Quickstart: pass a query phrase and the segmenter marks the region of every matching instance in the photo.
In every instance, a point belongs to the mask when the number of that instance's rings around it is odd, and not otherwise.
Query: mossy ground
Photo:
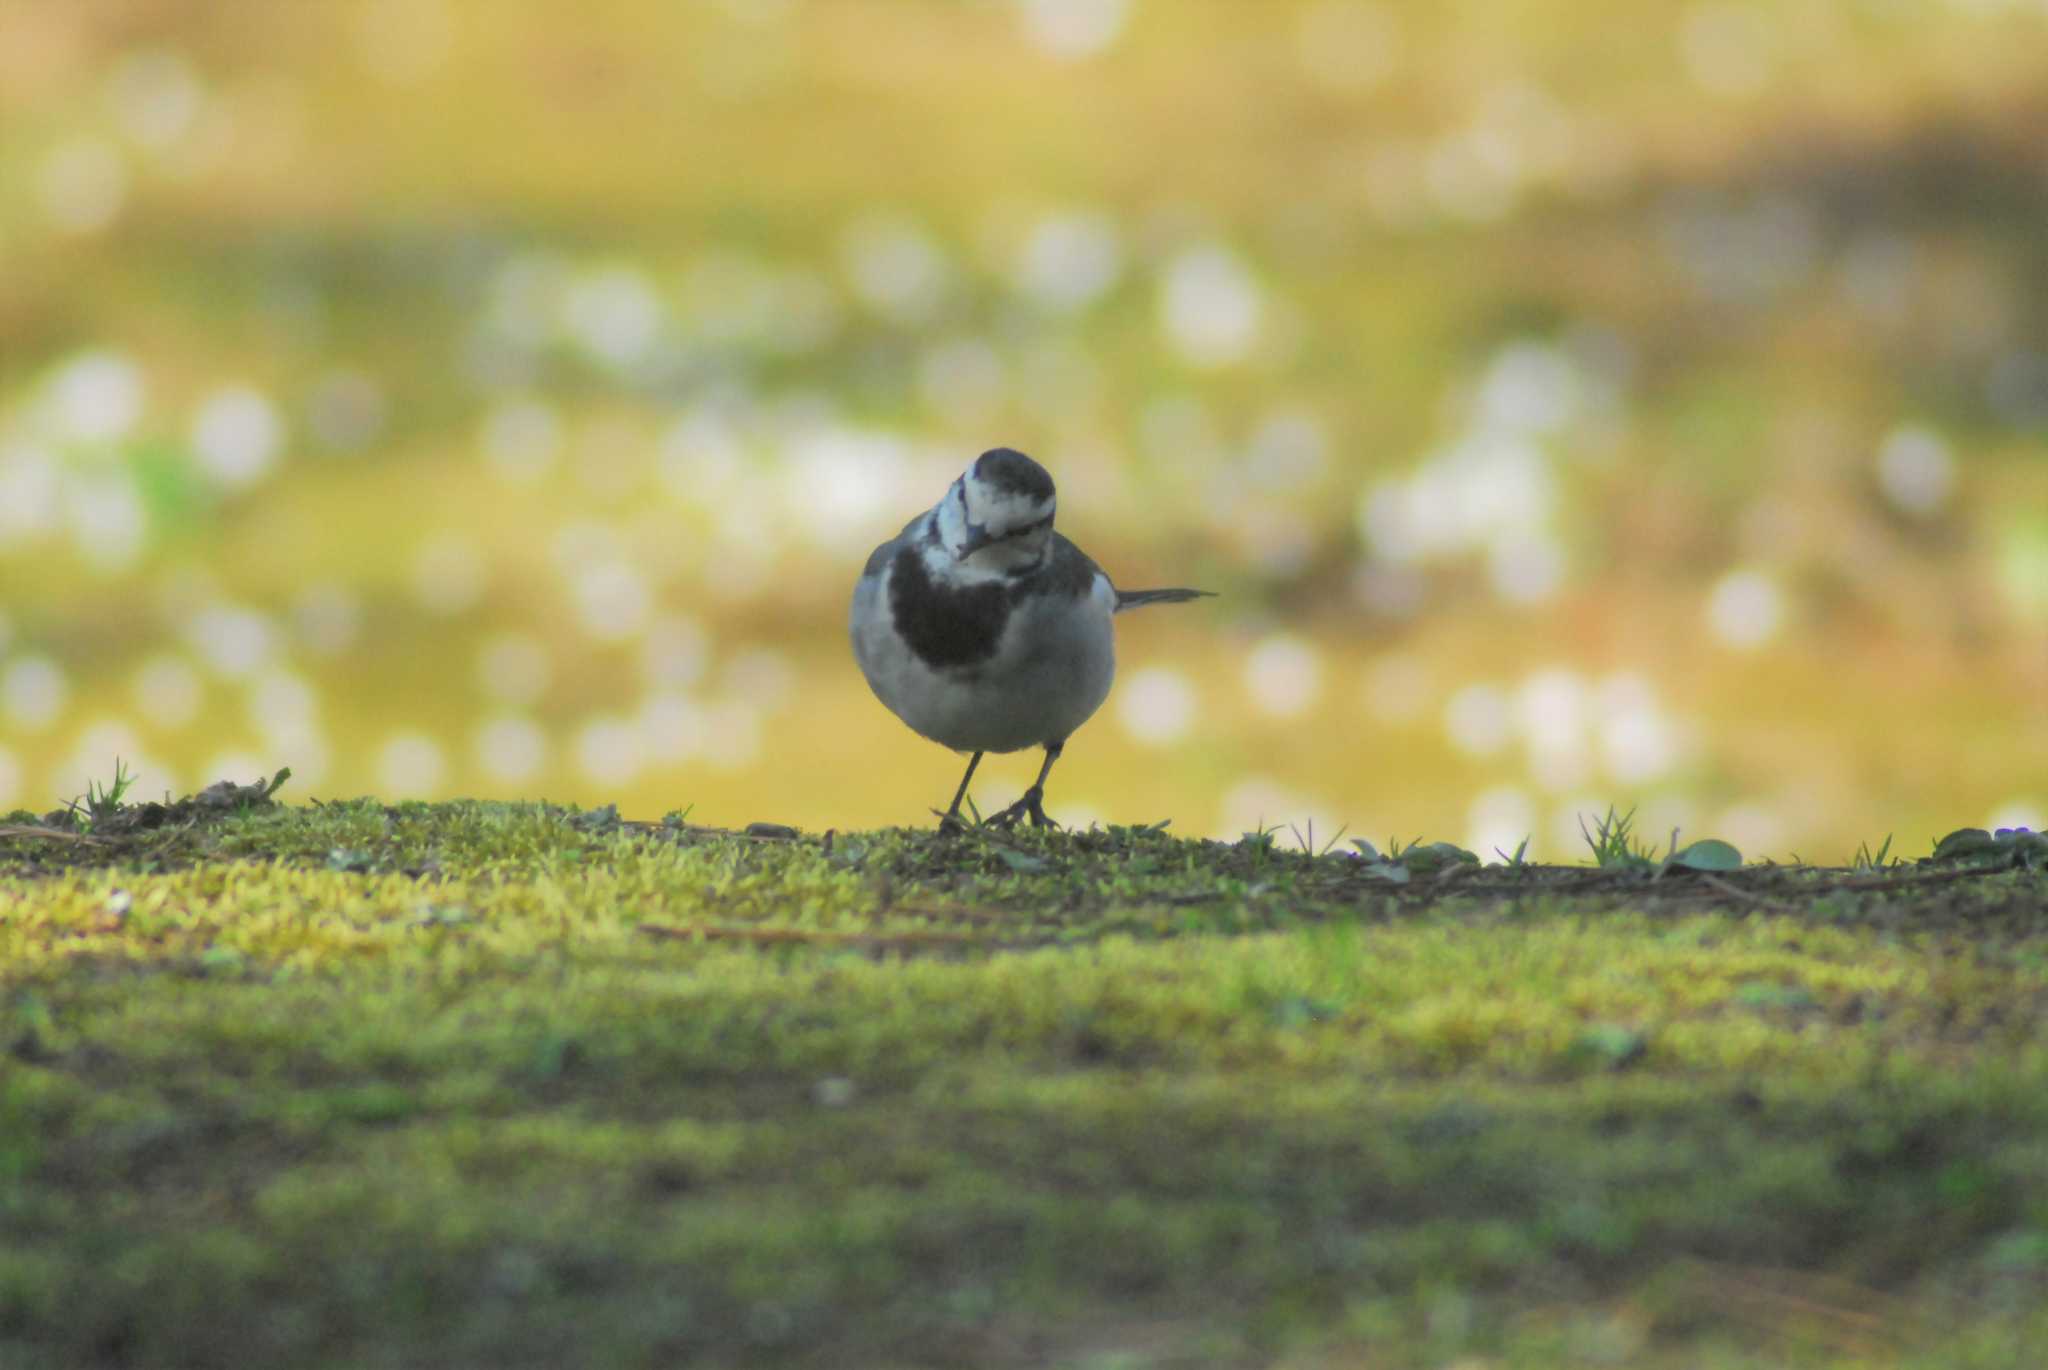
[[[1446,1366],[2024,1366],[2048,1331],[2048,876],[1910,867],[1863,873],[1756,867],[1711,878],[1493,866],[1392,886],[1352,856],[1176,840],[1163,831],[760,838],[532,805],[360,803],[174,809],[74,833],[0,829],[0,1364]]]

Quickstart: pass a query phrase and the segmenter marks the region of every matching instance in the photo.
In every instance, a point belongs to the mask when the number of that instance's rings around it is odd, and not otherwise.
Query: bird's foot
[[[1042,807],[1043,788],[1034,785],[1015,803],[986,820],[986,826],[1008,829],[1015,827],[1020,820],[1028,818],[1034,828],[1058,828],[1058,824],[1045,813]]]
[[[964,834],[970,829],[967,820],[956,810],[942,812],[934,808],[930,811],[939,816],[938,831],[941,836],[959,836]]]

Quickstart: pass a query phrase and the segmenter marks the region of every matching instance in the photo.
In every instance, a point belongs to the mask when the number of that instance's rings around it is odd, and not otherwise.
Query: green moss
[[[9,1364],[277,1362],[983,1364],[1437,1363],[1476,1355],[1508,1364],[1923,1364],[1947,1328],[1969,1326],[1971,1365],[2041,1336],[2039,1234],[2048,1231],[2048,933],[2038,872],[1873,888],[1824,872],[1739,871],[1714,884],[1489,867],[1393,891],[1352,858],[1174,840],[1154,830],[943,838],[903,830],[778,842],[532,805],[362,803],[296,809],[264,804],[91,845],[0,841],[0,1123],[0,1359]]]

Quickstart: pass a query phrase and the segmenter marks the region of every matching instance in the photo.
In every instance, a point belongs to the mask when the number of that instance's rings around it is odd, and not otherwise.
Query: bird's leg
[[[959,810],[969,783],[983,755],[982,751],[977,751],[972,754],[970,761],[948,809],[941,817],[940,828],[941,832],[958,831],[964,827],[959,817]]]
[[[1064,745],[1063,741],[1046,744],[1045,758],[1038,776],[1031,787],[1013,805],[990,818],[988,822],[991,826],[1012,827],[1022,818],[1028,818],[1034,827],[1054,827],[1059,826],[1045,814],[1042,805],[1045,781],[1053,764],[1060,756]]]

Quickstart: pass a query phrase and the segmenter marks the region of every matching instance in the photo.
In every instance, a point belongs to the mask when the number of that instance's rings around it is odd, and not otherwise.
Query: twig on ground
[[[67,831],[26,825],[0,825],[0,840],[18,838],[50,840],[97,846],[111,845],[104,839]]]
[[[734,941],[758,946],[811,945],[874,951],[927,947],[950,947],[997,950],[1026,949],[1046,944],[1041,941],[994,941],[968,933],[937,930],[907,931],[896,933],[854,933],[806,929],[753,927],[719,924],[664,925],[639,923],[639,932],[666,939],[688,941]]]
[[[1746,890],[1718,876],[1708,873],[1702,873],[1698,876],[1701,882],[1740,900],[1778,912],[1795,913],[1800,911],[1798,906],[1752,891]]]

